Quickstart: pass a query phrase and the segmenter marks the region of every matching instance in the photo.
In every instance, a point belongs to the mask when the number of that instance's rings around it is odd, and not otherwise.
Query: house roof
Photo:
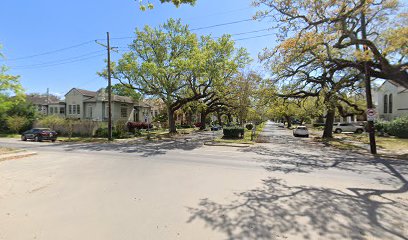
[[[57,97],[50,95],[47,99],[47,96],[39,95],[26,95],[26,101],[36,105],[42,105],[53,104],[57,103],[57,105],[60,101]]]
[[[89,96],[93,97],[97,95],[97,92],[93,91],[86,90],[82,89],[74,88],[75,89],[83,95],[85,96]]]

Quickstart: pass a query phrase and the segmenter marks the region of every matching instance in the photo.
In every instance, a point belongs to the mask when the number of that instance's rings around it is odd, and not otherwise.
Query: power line
[[[250,37],[238,39],[235,39],[235,41],[239,41],[251,39],[263,37],[274,35],[276,34],[274,33],[270,33],[272,34],[267,34],[261,35]]]
[[[63,62],[64,62],[81,58],[85,57],[98,53],[103,52],[103,50],[98,50],[100,51],[95,51],[91,52],[81,55],[74,57],[73,57],[62,59],[57,60],[53,61],[45,62],[34,64],[27,65],[9,66],[12,68],[17,68],[32,67],[45,65],[58,63]]]
[[[97,54],[99,55],[88,56],[90,57],[81,58],[76,60],[63,62],[61,63],[51,64],[39,66],[31,67],[29,67],[20,68],[18,67],[12,69],[33,69],[49,67],[55,66],[68,64],[72,63],[79,62],[87,60],[98,57],[106,55],[104,54]]]
[[[245,19],[237,21],[230,22],[224,23],[213,25],[208,26],[204,27],[189,29],[192,31],[194,31],[206,29],[217,27],[229,25],[245,22],[252,21],[254,20],[251,18],[248,19]]]
[[[218,24],[202,27],[190,29],[190,31],[196,31],[206,29],[218,27],[223,26],[235,24],[245,22],[251,21],[254,19],[250,18],[249,19],[245,19],[236,21],[229,22]],[[135,37],[133,36],[130,36],[126,37],[122,37],[110,38],[113,40],[129,39],[133,39]],[[243,34],[245,33],[240,33]],[[248,33],[250,33],[249,31]]]
[[[83,42],[78,44],[46,52],[36,54],[23,57],[13,58],[12,59],[0,60],[1,61],[14,61],[28,59],[32,58],[51,54],[64,51],[71,49],[80,47],[94,42],[96,40],[91,40],[89,41]],[[195,31],[207,29],[224,26],[236,24],[246,22],[253,21],[253,19],[251,18],[247,18],[249,19],[246,19],[235,21],[228,22],[202,27],[190,29],[190,31]],[[263,30],[259,30],[241,33],[233,34],[230,35],[243,35],[245,34],[259,32],[267,30],[268,29],[261,29]],[[124,37],[110,38],[113,40],[127,39],[131,39],[135,37],[133,36],[131,37]],[[245,40],[243,39],[238,39],[241,40]],[[102,39],[97,39],[100,40]]]
[[[93,42],[94,41],[87,41],[82,43],[70,46],[63,48],[50,51],[33,55],[31,55],[23,57],[16,58],[4,60],[1,61],[14,61],[19,60],[32,58],[36,57],[41,56],[52,54],[54,53],[63,51],[75,48],[89,44]]]

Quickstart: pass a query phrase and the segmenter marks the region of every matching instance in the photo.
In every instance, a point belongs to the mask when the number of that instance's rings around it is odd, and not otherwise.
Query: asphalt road
[[[63,144],[23,142],[12,139],[0,139],[0,146],[11,146],[38,152],[36,156],[0,162],[0,238],[9,240],[26,239],[97,239],[257,239],[408,239],[408,181],[408,163],[400,160],[388,160],[335,150],[313,142],[308,139],[294,138],[289,131],[268,122],[263,135],[267,142],[246,148],[204,146],[203,141],[212,136],[207,134],[197,135],[192,138],[154,143],[137,142],[104,144]]]

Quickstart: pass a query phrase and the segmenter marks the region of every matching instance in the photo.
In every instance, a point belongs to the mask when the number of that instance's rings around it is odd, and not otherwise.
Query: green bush
[[[6,123],[8,128],[14,133],[21,133],[21,130],[25,128],[29,123],[29,122],[25,117],[16,115],[14,116],[8,116],[6,119]]]
[[[93,136],[100,138],[107,138],[108,136],[108,129],[106,128],[99,128],[95,131],[95,135]]]
[[[242,127],[225,127],[223,130],[224,139],[225,138],[242,138],[244,135],[245,129]]]
[[[390,123],[389,122],[381,121],[377,121],[379,122],[375,122],[374,125],[375,131],[379,133],[383,133],[381,134],[388,132],[388,128]]]
[[[408,116],[404,116],[396,119],[389,123],[388,124],[386,130],[388,134],[401,138],[408,138]]]
[[[253,128],[253,124],[249,123],[248,125],[247,123],[245,127],[249,130],[252,130]]]

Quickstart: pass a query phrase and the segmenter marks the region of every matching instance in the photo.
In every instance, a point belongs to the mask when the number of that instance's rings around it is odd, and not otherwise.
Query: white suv
[[[334,125],[333,130],[336,133],[348,132],[363,133],[364,131],[364,127],[362,126],[355,125],[351,123],[338,123]]]

